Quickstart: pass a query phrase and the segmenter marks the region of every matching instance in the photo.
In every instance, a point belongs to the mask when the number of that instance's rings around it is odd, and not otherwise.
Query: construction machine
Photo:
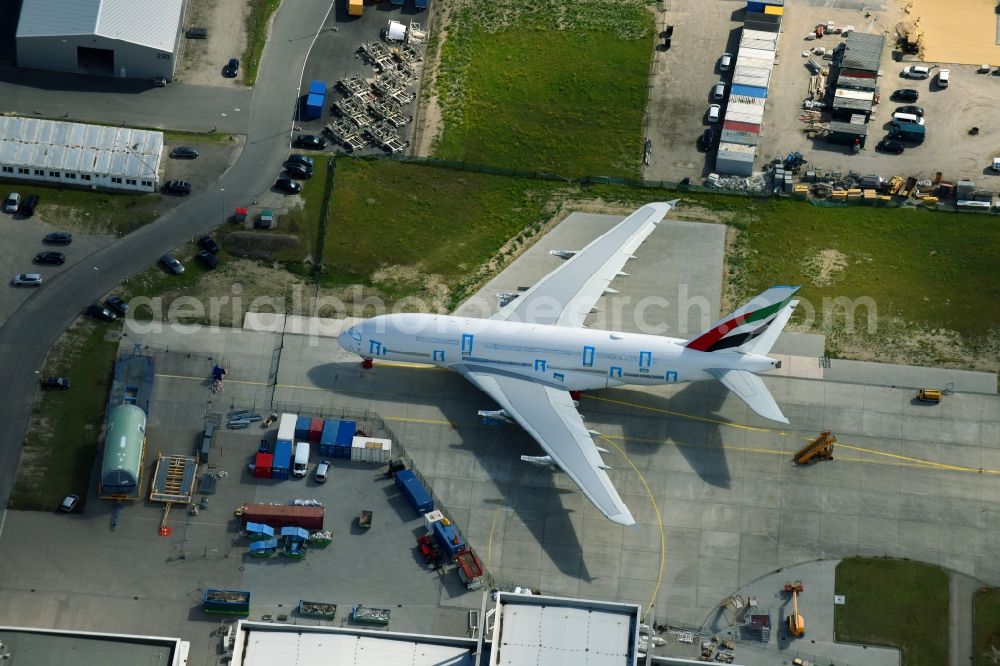
[[[793,613],[787,619],[787,627],[790,635],[794,637],[800,637],[804,635],[805,627],[804,618],[798,613],[797,600],[797,595],[803,591],[803,585],[801,581],[790,581],[785,583],[784,588],[785,592],[791,592],[793,599]]]

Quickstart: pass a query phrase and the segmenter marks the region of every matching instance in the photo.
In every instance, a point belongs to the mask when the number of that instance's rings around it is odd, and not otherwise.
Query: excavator
[[[800,581],[786,582],[784,589],[787,592],[791,592],[793,597],[793,613],[787,619],[787,626],[789,633],[792,637],[800,637],[804,635],[805,627],[804,618],[798,613],[797,600],[797,595],[803,591],[803,586]]]

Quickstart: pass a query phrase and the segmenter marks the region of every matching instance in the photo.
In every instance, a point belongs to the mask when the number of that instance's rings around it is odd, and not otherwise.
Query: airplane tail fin
[[[732,313],[724,317],[705,332],[687,342],[685,346],[698,351],[709,352],[724,350],[732,350],[763,355],[768,353],[782,330],[787,323],[798,301],[791,300],[800,287],[796,286],[775,286],[758,295]]]

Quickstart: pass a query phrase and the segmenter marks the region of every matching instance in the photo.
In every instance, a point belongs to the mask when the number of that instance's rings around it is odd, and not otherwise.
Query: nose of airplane
[[[337,336],[337,341],[339,345],[344,350],[356,353],[360,353],[360,334],[355,327],[350,327]]]

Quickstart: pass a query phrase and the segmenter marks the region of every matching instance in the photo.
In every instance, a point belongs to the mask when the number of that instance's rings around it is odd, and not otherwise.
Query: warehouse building
[[[184,0],[23,0],[16,36],[17,63],[19,67],[125,78],[153,79],[158,78],[172,79],[175,69],[184,4]]]
[[[98,188],[150,192],[156,191],[163,146],[163,132],[117,127],[111,127],[41,119],[3,116],[0,120],[0,176],[9,179]]]
[[[864,147],[867,131],[866,123],[870,120],[876,100],[878,75],[885,39],[883,35],[852,32],[848,36],[842,47],[837,49],[834,54],[833,63],[837,71],[836,88],[831,102],[832,118],[839,123],[831,123],[831,131],[827,139],[832,143]]]

